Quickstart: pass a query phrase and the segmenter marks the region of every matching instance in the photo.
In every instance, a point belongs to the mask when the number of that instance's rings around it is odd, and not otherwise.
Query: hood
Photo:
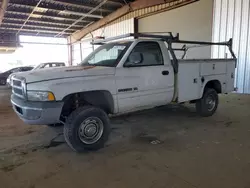
[[[52,80],[79,77],[95,76],[110,75],[114,75],[115,73],[115,68],[113,67],[104,67],[96,66],[98,67],[92,66],[72,66],[70,67],[62,67],[48,68],[31,71],[20,73],[15,74],[15,76],[22,77],[26,78],[26,83],[37,82]]]

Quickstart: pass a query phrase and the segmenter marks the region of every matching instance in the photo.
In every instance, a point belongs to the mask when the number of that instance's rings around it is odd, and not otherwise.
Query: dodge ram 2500
[[[217,108],[219,100],[218,94],[228,93],[234,90],[234,75],[236,63],[236,58],[232,50],[232,40],[222,43],[216,43],[192,41],[181,41],[178,36],[174,36],[170,33],[165,35],[147,34],[130,34],[125,36],[134,36],[136,39],[126,40],[120,40],[115,42],[110,39],[97,41],[95,42],[102,45],[87,57],[80,66],[47,69],[16,74],[13,79],[11,100],[14,110],[23,121],[28,124],[53,124],[60,123],[64,124],[64,136],[66,141],[71,148],[78,152],[85,150],[95,150],[103,147],[108,138],[110,130],[109,115],[116,115],[155,107],[174,102],[180,103],[185,102],[191,102],[196,104],[197,112],[202,116],[210,116],[214,114]],[[210,45],[227,45],[232,56],[232,59],[176,59],[175,50],[171,45],[175,43]]]

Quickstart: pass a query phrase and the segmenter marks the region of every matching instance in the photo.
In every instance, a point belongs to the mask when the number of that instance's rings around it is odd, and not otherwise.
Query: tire
[[[196,110],[199,115],[204,117],[208,117],[213,115],[216,111],[218,106],[219,101],[218,94],[215,89],[209,88],[205,88],[203,95],[203,97],[199,100],[196,101]]]
[[[74,151],[79,152],[83,152],[87,150],[97,150],[103,148],[108,138],[110,131],[110,125],[108,115],[101,109],[96,107],[90,106],[85,106],[77,109],[71,113],[67,119],[66,123],[64,126],[64,136],[67,143]]]

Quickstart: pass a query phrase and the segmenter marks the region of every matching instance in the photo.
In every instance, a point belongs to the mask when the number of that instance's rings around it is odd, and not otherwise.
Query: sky
[[[68,59],[68,50],[67,45],[59,45],[37,44],[28,44],[23,42],[52,43],[54,43],[67,44],[67,40],[62,38],[41,37],[27,36],[20,36],[20,42],[22,47],[18,48],[14,53],[10,54],[0,54],[0,61],[1,65],[0,68],[0,72],[3,72],[12,68],[20,66],[35,66],[41,63],[52,61],[63,62],[67,63]]]

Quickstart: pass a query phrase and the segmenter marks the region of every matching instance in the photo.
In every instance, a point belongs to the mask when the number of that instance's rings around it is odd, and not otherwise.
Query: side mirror
[[[126,67],[135,66],[141,63],[142,63],[143,59],[143,57],[141,53],[137,52],[132,52],[128,58],[128,62],[126,63]]]

